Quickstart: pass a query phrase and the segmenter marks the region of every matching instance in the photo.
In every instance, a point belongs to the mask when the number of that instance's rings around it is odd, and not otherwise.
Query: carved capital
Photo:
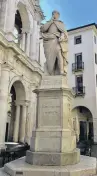
[[[29,100],[16,100],[15,103],[16,107],[17,105],[24,106],[29,106],[30,102]]]

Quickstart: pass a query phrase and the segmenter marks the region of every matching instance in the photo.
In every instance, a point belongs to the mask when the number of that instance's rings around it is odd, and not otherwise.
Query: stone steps
[[[21,176],[97,176],[96,171],[96,158],[89,157],[85,156],[81,156],[81,158],[80,163],[76,164],[77,165],[61,166],[34,166],[29,164],[25,162],[25,157],[19,159],[5,165],[4,167],[4,171],[10,175],[6,175],[8,174],[2,175],[3,176]]]
[[[50,166],[34,166],[29,164],[25,162],[25,157],[19,159],[12,162],[8,163],[2,168],[0,170],[0,176],[97,176],[96,171],[96,158],[89,157],[83,156],[81,156],[81,160],[79,164],[68,166]]]

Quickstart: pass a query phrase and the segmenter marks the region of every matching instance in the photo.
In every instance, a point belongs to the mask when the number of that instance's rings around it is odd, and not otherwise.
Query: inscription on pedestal
[[[60,126],[60,99],[56,98],[48,98],[44,100],[42,99],[41,98],[41,102],[39,106],[39,115],[38,113],[39,121],[38,120],[39,124],[40,128],[42,126]]]
[[[49,76],[48,78],[46,77],[43,79],[42,80],[41,88],[46,88],[44,89],[53,88],[59,88],[63,85],[66,85],[67,83],[66,77],[63,78],[62,76],[60,80],[60,76],[51,76],[53,77]]]

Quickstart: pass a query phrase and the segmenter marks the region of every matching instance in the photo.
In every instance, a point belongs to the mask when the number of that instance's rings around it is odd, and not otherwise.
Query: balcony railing
[[[81,71],[84,70],[84,62],[79,62],[81,63],[73,63],[72,66],[72,71],[75,72]]]
[[[82,86],[78,87],[73,87],[73,91],[76,97],[77,96],[84,96],[85,94],[85,86]]]

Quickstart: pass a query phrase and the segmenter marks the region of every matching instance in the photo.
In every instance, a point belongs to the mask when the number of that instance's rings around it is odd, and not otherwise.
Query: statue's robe
[[[57,29],[56,31],[54,27],[52,30],[53,31],[50,31],[51,25],[52,27],[52,23],[53,22],[49,21],[41,27],[42,36],[44,41],[44,52],[46,57],[47,63],[47,67],[49,74],[53,74],[52,73],[54,69],[55,63],[59,50],[63,51],[62,52],[62,57],[65,57],[62,59],[66,58],[67,46],[67,37],[68,39],[67,35],[63,22],[62,22],[58,20],[54,20],[53,23],[57,28]],[[61,38],[61,34],[64,34],[65,38],[64,41],[60,42],[59,41],[60,36]]]

